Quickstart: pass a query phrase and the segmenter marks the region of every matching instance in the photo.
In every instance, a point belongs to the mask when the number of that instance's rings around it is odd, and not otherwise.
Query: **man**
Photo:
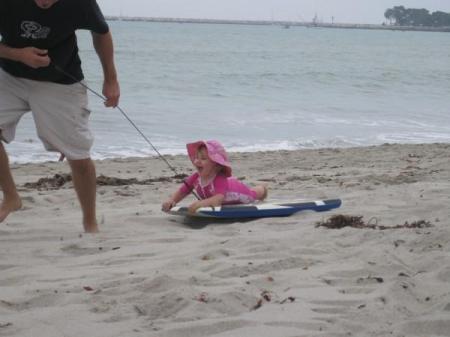
[[[113,42],[108,26],[95,0],[0,0],[0,71],[0,186],[3,192],[3,198],[0,208],[0,222],[22,206],[9,166],[9,160],[2,142],[10,143],[14,138],[17,124],[24,113],[32,111],[38,135],[47,150],[59,152],[67,158],[72,171],[73,183],[82,209],[84,230],[91,233],[98,232],[96,217],[96,174],[94,164],[90,158],[90,150],[93,140],[88,124],[89,114],[86,89],[77,82],[83,79],[75,32],[78,29],[89,29],[92,34],[93,44],[102,65],[104,76],[103,93],[106,98],[105,105],[109,107],[116,107],[119,101],[120,91],[113,56]]]

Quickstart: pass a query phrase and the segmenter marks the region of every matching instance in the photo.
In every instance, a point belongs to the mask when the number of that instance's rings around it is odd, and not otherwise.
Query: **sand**
[[[418,144],[336,149],[244,153],[231,155],[235,175],[249,184],[269,183],[269,201],[303,199],[342,198],[342,208],[322,213],[304,212],[288,217],[236,222],[190,220],[160,212],[160,203],[181,183],[159,158],[132,158],[97,161],[97,174],[102,176],[98,190],[99,234],[83,234],[79,207],[70,181],[58,187],[35,186],[39,179],[69,173],[68,163],[13,165],[13,173],[24,202],[23,209],[10,215],[0,226],[0,336],[71,337],[156,336],[160,337],[215,336],[219,337],[240,336],[260,337],[269,336],[450,336],[450,144]],[[369,227],[332,229],[316,225],[337,215],[360,216]],[[189,174],[192,170],[186,156],[167,156],[167,160],[181,173]],[[406,228],[405,223],[429,225]]]

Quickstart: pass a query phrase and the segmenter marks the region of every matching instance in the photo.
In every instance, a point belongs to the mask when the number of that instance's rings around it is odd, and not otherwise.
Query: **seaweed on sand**
[[[427,228],[432,226],[431,221],[422,220],[414,221],[410,223],[405,220],[404,224],[400,224],[393,226],[388,226],[378,225],[375,218],[371,218],[368,223],[363,221],[363,216],[357,216],[337,214],[330,217],[328,220],[319,222],[316,223],[316,227],[325,227],[331,229],[340,229],[346,227],[361,228],[365,228],[383,230],[389,229],[408,228]],[[375,219],[375,224],[370,222]]]

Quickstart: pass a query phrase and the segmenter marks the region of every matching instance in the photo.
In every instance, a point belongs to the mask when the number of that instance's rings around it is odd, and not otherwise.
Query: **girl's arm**
[[[170,210],[173,207],[187,195],[182,189],[179,189],[167,200],[162,204],[162,210],[166,212]]]
[[[162,210],[166,212],[170,210],[173,207],[180,201],[190,194],[194,187],[194,183],[198,177],[198,175],[194,173],[185,180],[184,182],[174,194],[162,204]]]
[[[218,206],[222,205],[223,202],[225,197],[223,194],[217,194],[207,199],[199,200],[194,202],[190,205],[188,210],[191,214],[195,213],[197,209],[201,207]]]

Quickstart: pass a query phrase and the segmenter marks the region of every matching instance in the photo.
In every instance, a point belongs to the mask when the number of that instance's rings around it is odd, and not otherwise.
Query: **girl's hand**
[[[195,214],[197,209],[201,207],[201,206],[200,202],[197,201],[193,203],[189,206],[188,211],[189,214]]]
[[[170,209],[176,205],[175,201],[173,199],[169,199],[162,204],[162,209],[164,212],[168,212]]]
[[[196,201],[191,204],[188,209],[189,214],[194,214],[198,208],[203,207],[213,207],[220,206],[223,202],[224,198],[224,194],[218,194],[209,198],[201,200]]]

